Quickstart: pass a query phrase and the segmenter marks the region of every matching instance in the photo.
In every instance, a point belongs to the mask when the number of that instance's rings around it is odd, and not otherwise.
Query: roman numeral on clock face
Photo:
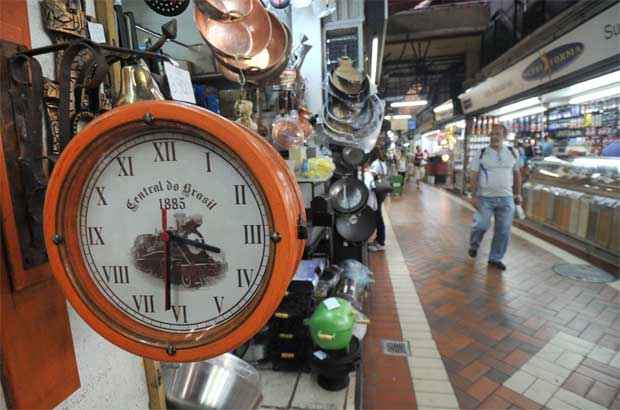
[[[249,244],[255,245],[262,244],[263,236],[263,225],[243,225],[244,229],[244,242],[246,245]]]
[[[108,204],[103,194],[105,187],[101,186],[96,186],[95,189],[98,196],[98,200],[97,205],[100,206],[104,206],[108,205]]]
[[[136,308],[138,312],[147,313],[154,313],[154,295],[132,295],[133,300]]]
[[[105,245],[103,238],[103,227],[87,227],[88,241],[89,245]]]
[[[134,176],[134,172],[133,168],[132,157],[130,156],[125,156],[121,157],[117,157],[116,159],[120,167],[120,171],[118,175],[119,176]]]
[[[124,265],[118,265],[114,266],[102,266],[102,269],[107,282],[109,283],[112,282],[116,284],[129,284],[128,266]]]
[[[245,185],[234,185],[235,191],[235,204],[238,205],[245,205],[247,204],[246,200],[246,196]]]
[[[238,287],[240,288],[245,287],[249,287],[255,272],[254,273],[254,269],[248,269],[242,268],[244,269],[237,269],[238,279]]]
[[[211,157],[209,152],[205,152],[206,166],[206,172],[210,173],[211,171],[212,173],[212,168]]]
[[[171,306],[175,320],[177,323],[182,320],[184,324],[188,322],[187,317],[187,306],[185,305],[173,305]]]
[[[219,296],[214,296],[213,298],[215,302],[218,313],[220,313],[222,312],[224,296],[218,297]]]
[[[176,157],[175,144],[173,141],[165,141],[161,142],[152,142],[155,149],[156,154],[154,162],[161,162],[176,161]]]

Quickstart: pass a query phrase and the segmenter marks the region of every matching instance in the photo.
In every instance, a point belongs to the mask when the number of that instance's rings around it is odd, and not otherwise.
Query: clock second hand
[[[170,310],[171,306],[170,299],[170,265],[169,261],[170,257],[170,236],[168,231],[167,220],[167,209],[163,208],[161,210],[161,215],[162,231],[161,238],[164,244],[163,250],[164,254],[164,270],[165,294],[165,310]]]

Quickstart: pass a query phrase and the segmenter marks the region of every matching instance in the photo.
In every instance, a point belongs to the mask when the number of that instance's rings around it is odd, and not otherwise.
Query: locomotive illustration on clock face
[[[198,214],[187,217],[185,213],[174,213],[175,226],[167,231],[170,236],[174,238],[170,245],[169,266],[172,285],[197,289],[203,286],[215,285],[227,273],[227,265],[224,251],[219,248],[207,244],[205,236],[200,232],[199,228],[203,223],[203,217]],[[153,234],[143,234],[138,236],[135,241],[131,252],[134,266],[140,271],[163,280],[165,268],[161,265],[165,262],[164,248],[166,244],[162,237],[162,231],[158,230]]]

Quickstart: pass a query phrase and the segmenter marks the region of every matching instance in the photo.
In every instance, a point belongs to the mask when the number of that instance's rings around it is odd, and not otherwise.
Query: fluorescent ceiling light
[[[569,104],[578,104],[590,101],[595,100],[601,99],[614,96],[620,94],[620,86],[617,86],[609,88],[596,91],[590,92],[574,97],[569,100]]]
[[[412,115],[406,114],[400,114],[396,115],[388,115],[384,117],[387,120],[393,120],[404,119],[408,119],[412,118]]]
[[[453,110],[453,104],[452,100],[450,100],[434,108],[433,110],[435,113],[451,111]]]
[[[512,112],[506,115],[500,116],[499,119],[500,122],[509,121],[518,118],[536,114],[543,113],[546,109],[542,104],[537,106],[528,108],[523,110]]]
[[[428,102],[425,100],[415,100],[413,101],[404,101],[391,103],[391,107],[405,107],[422,106],[427,105]]]
[[[437,130],[431,130],[433,131],[429,131],[421,135],[422,138],[427,138],[435,135],[439,133],[441,131]]]
[[[378,38],[376,35],[372,40],[371,63],[371,83],[376,84],[377,71],[378,59]]]
[[[535,106],[540,104],[540,101],[538,97],[534,97],[528,99],[517,102],[500,108],[494,111],[491,115],[500,116],[517,111],[522,110],[529,107]]]

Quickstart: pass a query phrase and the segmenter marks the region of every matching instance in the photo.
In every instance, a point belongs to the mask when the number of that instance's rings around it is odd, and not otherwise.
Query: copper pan
[[[247,1],[253,3],[251,12],[246,17],[230,20],[220,20],[209,18],[199,7],[195,7],[194,17],[198,30],[206,42],[218,52],[232,57],[245,58],[251,58],[263,50],[268,44],[272,33],[271,22],[266,9],[260,4],[260,0],[249,0]]]
[[[239,70],[243,70],[252,73],[270,69],[281,63],[283,56],[287,48],[287,35],[286,30],[283,25],[273,13],[267,12],[269,16],[271,24],[271,37],[267,47],[251,58],[247,59],[239,59],[225,55],[216,51],[217,57],[221,62],[234,69]]]
[[[257,85],[265,83],[274,78],[279,77],[282,72],[287,68],[289,56],[292,48],[291,35],[287,26],[281,23],[285,31],[284,41],[286,45],[285,51],[281,57],[281,61],[275,66],[267,70],[263,70],[255,72],[243,71],[246,82]],[[241,83],[240,70],[234,68],[229,66],[221,60],[217,54],[215,54],[215,60],[218,71],[222,73],[228,80]]]
[[[195,0],[196,7],[199,8],[209,16],[209,18],[222,19],[230,19],[243,18],[250,14],[255,3],[247,0]]]

